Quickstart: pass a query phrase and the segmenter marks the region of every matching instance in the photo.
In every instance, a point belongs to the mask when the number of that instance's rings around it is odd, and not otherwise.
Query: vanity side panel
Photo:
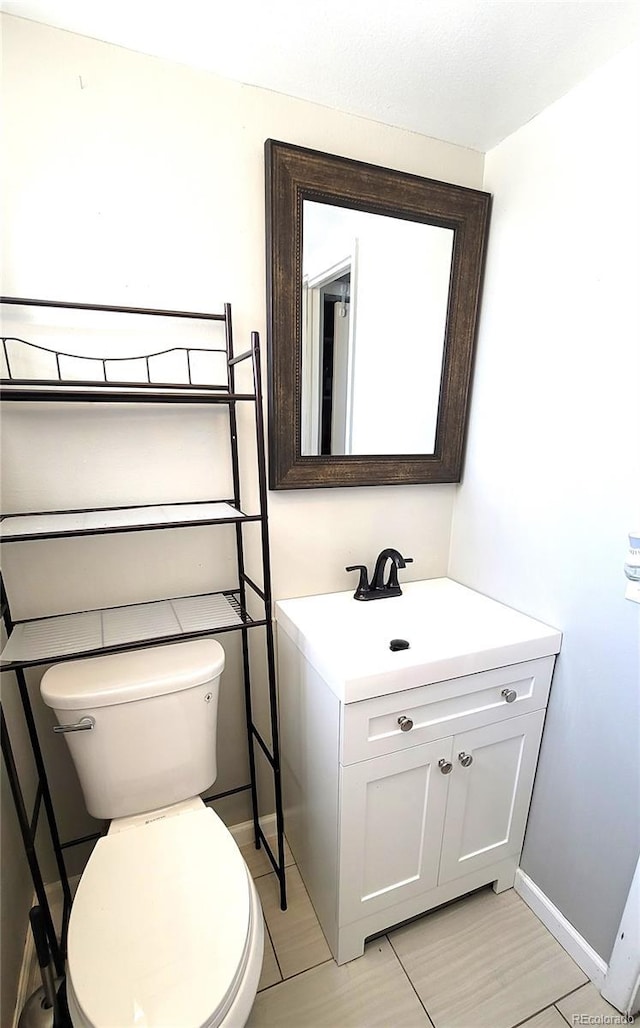
[[[287,839],[330,947],[335,953],[337,946],[338,840],[338,801],[340,710],[339,701],[282,628],[277,626],[278,669],[283,797]]]

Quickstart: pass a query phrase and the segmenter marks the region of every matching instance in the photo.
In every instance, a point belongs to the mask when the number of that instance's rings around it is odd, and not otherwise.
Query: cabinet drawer
[[[555,658],[550,656],[535,660],[415,688],[342,706],[341,763],[345,765],[386,753],[403,749],[546,707]],[[413,722],[411,729],[402,731],[399,721],[403,717]]]

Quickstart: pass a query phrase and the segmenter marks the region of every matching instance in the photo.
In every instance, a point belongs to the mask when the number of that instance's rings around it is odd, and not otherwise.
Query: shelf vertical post
[[[57,938],[51,915],[47,896],[35,848],[35,827],[29,820],[16,766],[3,708],[0,704],[1,740],[1,747],[10,787],[33,885],[37,900],[42,910],[48,942],[55,966],[57,975],[62,976],[64,972],[64,955]]]
[[[2,751],[34,889],[38,901],[44,912],[45,927],[57,974],[62,975],[64,971],[64,960],[66,952],[66,919],[63,914],[62,941],[59,945],[51,915],[35,846],[40,798],[44,802],[50,834],[58,866],[62,869],[61,878],[65,898],[64,911],[71,902],[69,886],[45,770],[29,699],[24,671],[20,669],[15,672],[28,729],[38,780],[38,797],[34,810],[33,824],[29,822],[12,749],[4,712],[0,704],[2,724]],[[1,614],[7,635],[11,634],[14,626],[3,578],[0,572],[0,604]]]
[[[266,638],[269,690],[270,713],[273,759],[274,786],[276,809],[277,840],[281,909],[287,910],[285,873],[284,840],[284,817],[282,796],[277,698],[276,691],[275,652],[272,613],[272,595],[267,505],[268,496],[265,463],[265,450],[260,347],[259,334],[252,331],[251,338],[252,359],[256,405],[256,441],[260,510],[262,515],[261,526],[263,569],[263,587],[265,600]]]
[[[250,662],[248,632],[244,626],[241,630],[243,666],[243,680],[245,699],[245,714],[250,782],[252,815],[256,850],[260,848],[257,783],[257,775],[252,731],[253,719],[250,680]],[[229,403],[230,440],[234,497],[234,502],[237,509],[241,509],[241,497],[238,450],[237,413],[235,400]],[[234,349],[231,310],[231,304],[225,303],[225,335],[226,339],[228,388],[231,395],[235,394],[235,380]],[[243,610],[247,610],[245,575],[243,533],[241,523],[235,523],[237,564],[240,600]]]
[[[72,901],[66,869],[45,766],[36,727],[25,674],[23,668],[18,668],[15,672],[22,704],[39,781],[42,792],[42,798],[63,892],[64,903],[65,909],[70,910]],[[63,954],[66,954],[66,939],[67,919],[64,918],[61,947]]]

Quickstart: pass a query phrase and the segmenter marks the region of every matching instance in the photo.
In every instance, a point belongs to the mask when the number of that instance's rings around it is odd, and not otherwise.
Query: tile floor
[[[241,848],[260,894],[266,925],[264,959],[258,994],[247,1028],[432,1028],[563,1028],[585,1024],[606,1025],[623,1024],[621,1015],[605,1002],[589,980],[513,890],[497,895],[488,887],[368,943],[363,957],[338,968],[333,960],[290,850],[286,847],[288,911],[280,911],[278,882],[264,853],[250,844]],[[39,983],[37,964],[33,965],[30,993]]]
[[[288,911],[280,911],[277,881],[264,855],[250,845],[242,848],[262,901],[266,927],[264,964],[258,993],[247,1028],[495,1028],[564,1028],[568,1025],[622,1023],[621,1015],[604,1001],[589,980],[513,890],[497,895],[489,887],[367,943],[364,956],[339,968],[333,961],[291,853],[287,852]]]

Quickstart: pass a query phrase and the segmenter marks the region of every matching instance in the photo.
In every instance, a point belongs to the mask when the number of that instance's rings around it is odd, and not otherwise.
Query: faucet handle
[[[398,568],[395,562],[391,562],[389,573],[389,577],[385,587],[389,589],[399,589],[398,574]],[[413,558],[405,557],[403,560],[405,565],[413,562]]]
[[[362,565],[356,565],[352,566],[348,566],[344,569],[348,572],[357,571],[361,572],[358,585],[354,594],[355,599],[362,599],[369,591],[368,572],[366,566]]]

